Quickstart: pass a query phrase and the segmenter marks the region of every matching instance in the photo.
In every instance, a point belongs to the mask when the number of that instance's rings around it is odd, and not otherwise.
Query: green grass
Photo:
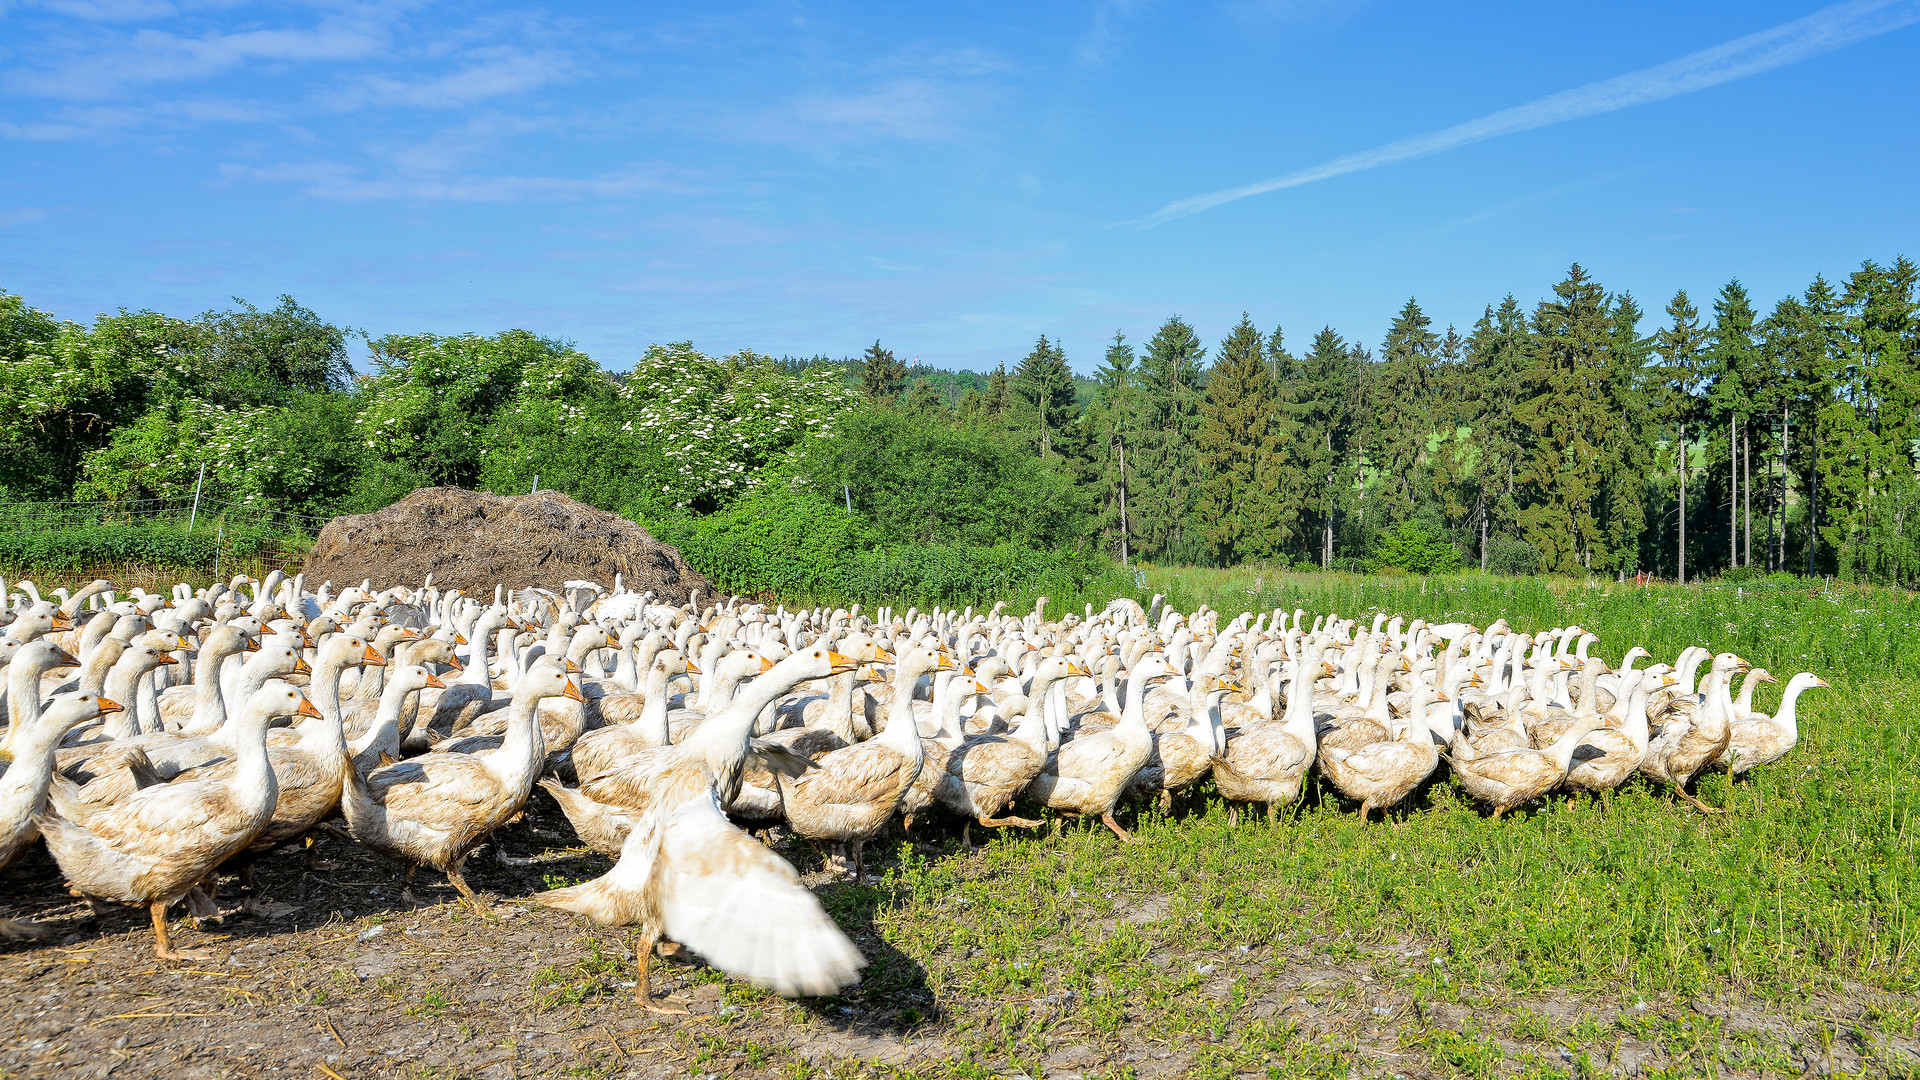
[[[1483,817],[1444,775],[1418,795],[1396,825],[1366,825],[1331,791],[1314,788],[1296,817],[1232,826],[1204,786],[1166,819],[1137,808],[1135,845],[1118,845],[1106,831],[1007,832],[976,857],[930,837],[903,852],[885,887],[832,887],[826,902],[844,926],[869,922],[888,945],[854,997],[899,1009],[903,1031],[923,1009],[937,1012],[939,1031],[965,1054],[934,1074],[1044,1073],[1047,1050],[1077,1040],[1127,1045],[1159,1039],[1182,1048],[1195,1075],[1379,1073],[1387,1066],[1356,1038],[1307,1034],[1252,1004],[1319,966],[1337,974],[1316,1007],[1400,1030],[1398,1066],[1439,1075],[1598,1075],[1621,1039],[1657,1045],[1672,1076],[1721,1071],[1797,1073],[1820,1046],[1730,1029],[1680,1003],[1733,995],[1825,1032],[1818,996],[1873,1002],[1848,1038],[1877,1072],[1911,1067],[1911,1060],[1873,1050],[1890,1035],[1911,1040],[1919,1014],[1920,879],[1913,839],[1920,653],[1911,594],[1795,581],[1693,588],[1470,577],[1434,579],[1150,570],[1149,583],[1187,611],[1202,600],[1226,613],[1296,606],[1362,618],[1377,610],[1486,624],[1502,614],[1521,630],[1577,622],[1600,636],[1599,654],[1615,659],[1636,642],[1667,659],[1688,643],[1732,650],[1781,676],[1812,669],[1835,684],[1801,699],[1802,743],[1790,757],[1737,783],[1712,773],[1698,793],[1728,813],[1709,819],[1638,778],[1604,799],[1558,797],[1500,821]],[[1461,1003],[1477,1018],[1452,1025],[1409,1013],[1382,1019],[1365,1000],[1375,978],[1421,1007]],[[1550,1021],[1518,1004],[1570,994],[1595,1006],[1575,1022]],[[899,1005],[918,986],[933,1004]]]

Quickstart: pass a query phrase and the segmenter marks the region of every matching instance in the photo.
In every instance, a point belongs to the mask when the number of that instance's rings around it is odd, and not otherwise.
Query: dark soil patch
[[[376,587],[418,584],[432,573],[436,585],[490,598],[497,583],[513,589],[539,587],[558,592],[567,580],[590,580],[610,588],[617,573],[631,592],[652,591],[661,602],[683,605],[696,590],[712,598],[716,587],[686,564],[676,547],[656,541],[641,525],[554,492],[504,496],[449,487],[422,488],[375,514],[336,517],[323,530],[302,568],[312,586],[331,579],[338,588],[370,579]]]

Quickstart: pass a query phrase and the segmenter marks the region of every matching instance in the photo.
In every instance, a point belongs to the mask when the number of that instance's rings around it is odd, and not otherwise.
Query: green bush
[[[649,521],[656,536],[677,546],[690,565],[726,591],[747,594],[769,592],[793,602],[861,603],[984,604],[1003,599],[1013,602],[1045,594],[1060,601],[1102,604],[1113,596],[1135,592],[1127,572],[1102,556],[1069,551],[1040,550],[1016,543],[884,545],[843,507],[815,493],[782,484],[759,488],[723,511],[697,518]]]
[[[0,532],[0,565],[38,573],[74,572],[105,564],[147,564],[202,570],[214,566],[217,557],[247,559],[266,553],[278,543],[278,537],[258,528],[227,530],[222,538],[218,532],[199,530],[189,533],[175,523],[156,525],[133,524],[61,527],[41,530]]]
[[[1524,576],[1537,574],[1543,569],[1544,557],[1540,551],[1524,541],[1509,536],[1495,535],[1487,540],[1486,568],[1490,573],[1508,576]]]
[[[1409,519],[1392,529],[1381,532],[1373,544],[1373,554],[1382,568],[1391,567],[1417,574],[1429,574],[1457,570],[1462,562],[1457,548],[1443,536],[1431,531],[1417,521]]]

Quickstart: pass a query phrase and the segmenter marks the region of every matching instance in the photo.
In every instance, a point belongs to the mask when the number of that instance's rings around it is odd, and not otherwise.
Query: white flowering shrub
[[[765,356],[745,351],[715,360],[684,342],[651,346],[624,381],[616,395],[621,435],[639,437],[654,444],[667,462],[667,473],[659,478],[659,502],[681,509],[709,509],[726,503],[757,484],[764,469],[809,441],[827,435],[860,398],[858,390],[845,385],[839,368],[824,366],[789,376]]]

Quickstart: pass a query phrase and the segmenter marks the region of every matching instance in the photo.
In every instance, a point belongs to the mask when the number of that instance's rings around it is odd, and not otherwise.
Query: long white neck
[[[399,727],[407,695],[414,690],[406,686],[403,680],[391,677],[383,689],[374,725],[347,746],[348,751],[356,757],[370,749],[377,749],[397,759],[402,751]]]
[[[663,667],[653,664],[649,669],[641,714],[633,723],[638,733],[649,747],[665,746],[669,741],[668,683],[671,674]]]
[[[1798,736],[1797,721],[1797,701],[1800,694],[1811,685],[1796,680],[1791,681],[1784,693],[1780,705],[1770,720],[1778,731],[1787,737],[1791,745],[1797,745]]]

